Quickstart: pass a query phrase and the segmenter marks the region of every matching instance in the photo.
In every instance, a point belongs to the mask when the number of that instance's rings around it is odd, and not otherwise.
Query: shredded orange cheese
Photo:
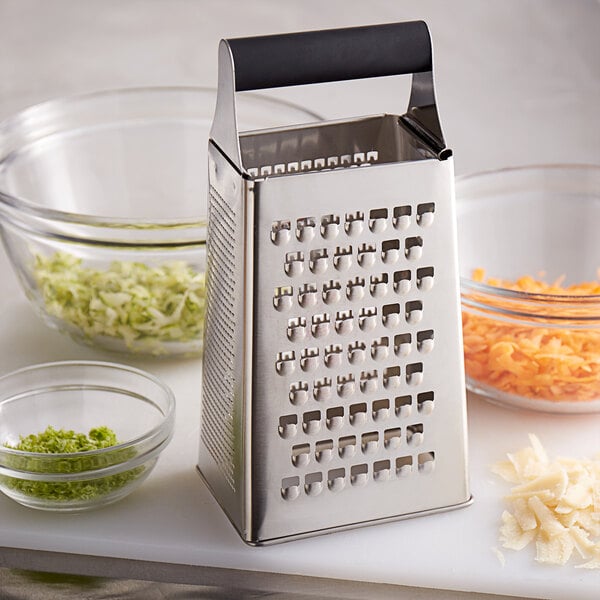
[[[600,329],[597,322],[585,328],[554,327],[544,326],[543,314],[559,314],[560,308],[551,308],[546,313],[540,312],[539,324],[519,324],[463,310],[463,329],[466,373],[471,379],[496,388],[503,392],[529,398],[556,401],[588,401],[600,399]],[[491,278],[485,279],[484,269],[475,269],[472,280],[496,287],[529,293],[579,296],[600,295],[600,281],[584,283],[563,287],[561,279],[549,284],[529,276],[522,277],[514,282]],[[514,302],[504,301],[499,297],[493,301],[494,308],[514,308]]]

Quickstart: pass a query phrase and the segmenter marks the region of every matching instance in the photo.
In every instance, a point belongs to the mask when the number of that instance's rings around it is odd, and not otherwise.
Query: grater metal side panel
[[[246,439],[243,396],[245,368],[243,346],[245,320],[244,316],[245,254],[244,243],[245,212],[244,197],[245,189],[241,177],[212,142],[209,146],[209,185],[207,251],[207,306],[204,343],[202,405],[198,469],[213,493],[238,530],[242,531],[246,512],[244,508],[246,475],[244,463],[246,453],[243,448]]]
[[[233,409],[235,378],[234,364],[235,326],[235,260],[236,216],[215,188],[210,186],[209,220],[211,224],[210,243],[211,264],[210,269],[210,283],[207,289],[207,321],[209,325],[207,330],[206,343],[209,349],[204,366],[204,408],[201,438],[225,480],[235,493],[236,483],[234,478]]]
[[[408,163],[373,165],[255,181],[255,287],[252,420],[252,541],[256,543],[417,514],[463,505],[469,501],[466,461],[466,419],[454,206],[452,161],[425,160]]]

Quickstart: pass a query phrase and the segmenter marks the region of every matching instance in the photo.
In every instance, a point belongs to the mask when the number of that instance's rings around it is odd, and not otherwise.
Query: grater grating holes
[[[393,277],[393,288],[396,293],[401,294],[406,294],[410,291],[411,287],[411,270],[402,270],[394,272]]]
[[[314,217],[305,217],[296,220],[296,238],[301,242],[309,242],[315,237],[316,221]]]
[[[341,247],[340,246],[336,247],[334,254],[333,264],[335,269],[339,271],[343,271],[349,269],[352,264],[352,257],[353,249],[351,244],[347,246]]]
[[[293,476],[282,479],[281,488],[281,496],[286,500],[291,500],[295,499],[299,496],[300,492],[299,485],[300,487],[300,478],[297,476]]]
[[[298,301],[299,305],[303,308],[308,308],[315,305],[317,301],[317,288],[315,284],[303,284],[300,288],[298,292]]]
[[[360,266],[366,269],[370,268],[374,265],[376,258],[376,245],[368,243],[362,243],[358,248],[357,257],[357,261]]]
[[[419,413],[427,415],[432,413],[434,408],[434,391],[429,391],[417,394],[417,408]]]
[[[331,325],[331,319],[329,313],[319,313],[312,316],[311,325],[311,330],[313,337],[318,338],[326,337],[330,333]]]
[[[407,237],[404,242],[404,254],[408,260],[419,260],[422,256],[423,240],[421,236]]]
[[[295,351],[291,350],[293,351],[280,352],[277,354],[275,366],[278,374],[283,376],[288,375],[294,372],[295,368],[295,360],[296,358]]]
[[[333,304],[340,301],[341,297],[341,282],[337,280],[330,280],[323,284],[322,296],[324,304]]]
[[[294,413],[289,415],[285,415],[280,417],[278,430],[280,436],[284,439],[288,439],[294,437],[297,433],[298,417]]]
[[[418,300],[413,301],[405,303],[405,318],[407,322],[411,324],[415,324],[421,321],[423,317],[423,303]]]
[[[429,227],[433,223],[435,210],[435,205],[432,201],[431,203],[425,203],[417,205],[417,223],[422,227]]]
[[[363,298],[365,294],[365,290],[366,282],[364,278],[357,276],[347,282],[346,288],[346,296],[349,300],[354,301],[359,300]]]
[[[399,365],[395,365],[385,369],[383,372],[383,382],[384,388],[388,389],[392,389],[399,388],[401,384],[400,377],[401,379],[401,369]]]
[[[310,411],[303,414],[302,425],[303,431],[308,434],[315,434],[319,432],[321,428],[321,411],[318,410],[314,411]]]
[[[390,450],[394,450],[401,445],[401,428],[397,427],[396,428],[392,428],[384,430],[384,445],[386,449]]]
[[[207,308],[205,338],[205,354],[203,380],[203,394],[201,432],[201,439],[227,483],[235,491],[234,469],[233,420],[234,391],[236,380],[233,351],[235,340],[235,311],[232,302],[236,295],[236,280],[234,275],[236,262],[234,242],[236,238],[236,216],[212,185],[209,191],[209,233],[207,243],[207,253],[211,262],[208,271],[210,275],[207,287]]]
[[[351,475],[351,484],[354,486],[362,486],[367,483],[368,471],[368,464],[360,464],[352,467],[350,471]]]
[[[288,396],[292,405],[316,402],[322,405],[336,396],[343,402],[359,393],[368,396],[383,392],[391,395],[362,402],[306,411],[297,418],[295,434],[316,435],[324,431],[335,432],[349,425],[357,430],[356,434],[289,446],[292,465],[301,469],[312,458],[322,465],[332,460],[353,460],[357,449],[374,461],[305,474],[298,489],[306,496],[321,496],[323,491],[341,491],[347,483],[357,486],[371,480],[381,482],[432,471],[434,460],[434,452],[423,452],[398,456],[397,452],[404,445],[410,449],[420,446],[424,439],[424,423],[412,423],[404,428],[396,425],[401,419],[411,418],[413,411],[424,418],[432,412],[434,404],[433,391],[418,392],[414,396],[400,393],[402,386],[418,387],[422,383],[424,363],[384,364],[391,358],[405,359],[413,352],[424,354],[433,350],[434,331],[430,329],[414,332],[396,332],[403,322],[414,325],[423,319],[423,302],[419,300],[378,302],[391,293],[403,295],[415,290],[426,293],[434,284],[434,270],[432,266],[392,269],[404,261],[415,261],[422,257],[424,242],[419,235],[344,245],[340,236],[357,236],[367,230],[367,235],[383,233],[390,226],[399,231],[410,228],[415,211],[415,223],[426,228],[428,216],[420,217],[434,210],[427,202],[415,209],[408,205],[371,210],[366,214],[360,211],[273,222],[275,231],[294,231],[297,241],[303,244],[315,239],[336,240],[337,244],[314,248],[308,247],[285,254],[285,264],[293,277],[301,272],[294,263],[299,263],[316,278],[313,282],[300,282],[297,287],[283,286],[277,295],[286,305],[289,297],[305,310],[320,305],[331,310],[285,319],[285,332],[289,341],[299,344],[295,357],[301,369],[307,373],[322,366],[332,370],[332,377],[316,377],[312,380],[291,382]],[[381,324],[392,334],[353,340],[344,344],[336,343],[336,337],[353,333],[363,336]],[[324,279],[352,268],[354,259],[357,265],[366,270],[376,267],[376,272],[344,279]],[[344,294],[352,302],[358,302],[358,307],[341,310],[333,310]],[[362,371],[335,373],[346,366],[365,364]],[[309,335],[323,345],[301,347]],[[361,306],[359,301],[372,297],[373,306]],[[382,361],[385,368],[369,368]],[[321,168],[322,164],[315,160],[312,167]],[[277,358],[291,357],[280,353]],[[394,455],[381,458],[381,453]]]
[[[337,368],[341,367],[343,355],[342,357],[343,348],[342,345],[338,344],[333,344],[325,347],[324,358],[324,362],[326,367],[331,368]]]
[[[389,418],[390,414],[390,402],[388,398],[385,398],[374,401],[372,405],[372,415],[373,421],[378,422],[384,421]]]
[[[336,332],[340,335],[345,335],[350,334],[353,330],[353,312],[350,308],[349,310],[340,311],[336,312],[335,327]]]
[[[344,414],[344,408],[341,406],[327,409],[326,416],[326,420],[327,428],[332,431],[341,428],[343,424]]]
[[[362,371],[360,377],[360,389],[363,394],[369,394],[377,391],[378,387],[378,372],[377,368],[372,370]]]
[[[407,443],[411,446],[418,446],[422,444],[424,440],[424,428],[422,423],[418,423],[408,426],[406,429]]]
[[[382,321],[384,325],[389,328],[393,328],[397,327],[400,323],[400,306],[397,302],[393,304],[387,304],[382,307]]]
[[[318,379],[313,382],[313,396],[316,401],[320,402],[328,400],[332,394],[332,379],[329,377],[325,377]]]
[[[361,426],[365,424],[367,419],[367,404],[364,402],[351,405],[349,409],[350,420],[350,424],[354,426]]]
[[[328,482],[328,487],[331,491],[336,492],[340,491],[344,488],[345,484],[345,468],[338,468],[329,471],[327,476]]]
[[[356,449],[356,436],[354,435],[339,437],[338,444],[338,454],[341,458],[346,459],[351,458],[355,455]]]
[[[359,327],[362,331],[367,331],[371,330],[376,327],[377,323],[377,307],[364,307],[360,310],[358,319]]]
[[[344,398],[351,397],[355,392],[356,387],[354,374],[350,373],[345,375],[339,375],[337,378],[337,393],[340,398]]]
[[[382,260],[384,264],[388,265],[392,265],[396,263],[400,260],[400,239],[391,239],[382,242],[381,255]]]
[[[291,237],[291,224],[289,220],[284,221],[275,221],[272,223],[271,234],[271,239],[273,243],[277,245],[281,245],[286,243],[290,241]]]
[[[329,214],[318,217],[309,216],[296,219],[295,236],[300,243],[308,243],[315,239],[318,225],[321,239],[330,241],[336,239],[343,232],[348,237],[355,237],[364,233],[365,215],[361,210],[343,215]],[[285,218],[272,221],[270,237],[273,244],[279,246],[289,243],[292,239],[292,220]],[[369,210],[368,227],[372,234],[379,235],[386,230],[390,221],[387,207]],[[381,259],[384,265],[395,265],[401,258],[400,239],[390,238],[381,242]],[[396,230],[406,230],[410,227],[412,215],[412,207],[407,205],[394,207],[391,223]],[[339,246],[332,249],[333,265],[337,270],[345,270],[352,265],[352,246]],[[404,239],[404,257],[409,260],[418,260],[423,254],[423,238],[419,235],[413,235]],[[376,262],[376,245],[371,242],[365,242],[358,247],[357,256],[358,264],[364,268],[371,268]],[[435,207],[434,203],[424,203],[417,206],[417,224],[424,229],[432,224]],[[314,273],[320,273],[327,266],[327,261],[319,261],[311,266]],[[291,265],[286,268],[292,268],[297,265]]]
[[[397,458],[395,462],[396,472],[397,477],[405,477],[409,476],[412,472],[413,459],[412,456],[403,456]]]
[[[383,272],[379,274],[370,276],[370,285],[369,289],[370,293],[373,298],[380,298],[385,297],[388,291],[388,273]]]
[[[419,472],[426,473],[432,473],[435,463],[435,452],[426,452],[418,455],[418,460],[417,458]]]
[[[306,443],[304,444],[300,444],[292,446],[292,464],[297,467],[302,467],[307,465],[310,461],[310,444]]]
[[[371,344],[371,355],[374,360],[378,361],[387,359],[389,355],[389,337],[382,337],[374,340]]]
[[[310,251],[309,260],[309,267],[312,273],[317,274],[322,274],[327,270],[328,266],[328,248],[322,248],[320,249],[315,249]]]
[[[350,364],[355,365],[364,362],[366,355],[366,344],[361,341],[357,341],[352,343],[348,347],[348,360]]]
[[[425,330],[417,333],[417,348],[420,353],[426,354],[432,351],[434,346],[434,330]]]
[[[376,431],[370,431],[372,432],[363,433],[361,436],[361,446],[363,454],[371,454],[376,452],[378,448],[379,442],[379,433]]]
[[[293,342],[299,342],[305,339],[306,336],[307,322],[305,317],[295,317],[288,320],[287,331],[286,329],[288,339]]]
[[[318,495],[322,492],[323,488],[323,474],[320,472],[314,472],[306,475],[304,488],[307,495],[312,496]]]
[[[293,286],[279,286],[274,289],[273,300],[273,305],[276,310],[281,311],[288,310],[292,307],[293,303]]]
[[[412,207],[409,205],[400,206],[394,207],[393,212],[393,225],[396,229],[403,230],[408,229],[411,223]]]
[[[314,370],[318,367],[319,363],[319,349],[316,347],[312,347],[303,349],[300,356],[300,365],[302,370],[306,372]]]
[[[426,291],[430,290],[433,286],[434,282],[434,267],[425,267],[417,269],[416,273],[417,279],[417,288],[422,291]]]
[[[292,383],[290,386],[289,397],[290,402],[294,405],[301,405],[305,403],[308,399],[308,392],[309,388],[308,383],[301,381]]]
[[[389,459],[385,459],[374,462],[373,467],[373,479],[378,482],[387,481],[390,477],[390,469],[391,463]]]
[[[407,357],[411,351],[411,347],[412,337],[410,333],[404,333],[395,335],[394,340],[394,351],[397,356],[402,357]]]
[[[322,238],[329,240],[335,239],[338,235],[340,231],[340,219],[339,215],[330,214],[322,217],[321,220],[321,226],[320,230]]]
[[[387,228],[388,210],[387,208],[379,208],[370,210],[369,215],[369,228],[371,232],[376,233],[381,233]]]
[[[422,383],[423,379],[423,363],[417,363],[406,364],[406,384],[412,386],[416,386]]]
[[[395,408],[395,413],[397,417],[405,418],[411,415],[412,411],[412,399],[411,395],[396,396],[394,404]]]
[[[361,211],[357,211],[353,213],[346,213],[344,227],[345,231],[348,236],[354,236],[362,234],[364,227],[364,213]]]
[[[326,440],[318,441],[315,445],[315,459],[321,463],[326,462],[331,460],[333,455],[333,439],[328,439]]]
[[[300,251],[296,252],[290,252],[286,254],[285,259],[284,270],[287,275],[291,277],[297,276],[303,273],[304,269],[304,253]]]

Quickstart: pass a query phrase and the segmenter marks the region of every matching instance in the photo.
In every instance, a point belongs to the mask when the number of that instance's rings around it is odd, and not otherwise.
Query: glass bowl
[[[508,169],[456,178],[458,233],[466,375],[468,388],[494,402],[517,407],[553,412],[591,412],[600,410],[600,249],[600,167],[589,165],[551,165]]]
[[[116,364],[87,361],[69,361],[42,364],[21,369],[0,378],[0,490],[22,505],[43,510],[73,512],[92,509],[118,501],[136,489],[150,474],[163,450],[171,440],[174,424],[175,400],[170,389],[154,377],[135,368]],[[116,437],[116,444],[108,438],[111,431]],[[93,438],[94,444],[86,445],[87,438]],[[82,435],[73,442],[75,434]]]
[[[207,146],[217,91],[203,88],[147,88],[111,91],[47,102],[30,108],[0,124],[0,227],[5,249],[29,300],[48,325],[71,335],[74,339],[114,351],[152,355],[197,355],[202,349],[204,306],[204,275],[206,262]],[[241,131],[320,120],[317,115],[291,104],[251,94],[238,94],[238,120]]]

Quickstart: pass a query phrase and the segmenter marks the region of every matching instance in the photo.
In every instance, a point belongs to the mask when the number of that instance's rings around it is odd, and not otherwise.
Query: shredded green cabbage
[[[122,261],[113,261],[105,271],[83,266],[82,259],[65,252],[57,252],[48,256],[40,254],[35,256],[34,276],[42,296],[46,311],[51,315],[78,328],[88,338],[92,339],[98,336],[107,336],[123,340],[128,349],[138,349],[153,342],[189,342],[202,339],[205,311],[205,277],[203,272],[195,272],[185,261],[173,261],[157,266],[149,266],[140,262]],[[152,349],[157,353],[161,351],[158,345]]]
[[[146,466],[139,466],[127,471],[95,479],[79,481],[36,481],[1,475],[0,480],[6,487],[25,495],[47,500],[60,502],[83,501],[105,496],[119,489],[138,478],[145,470]],[[84,452],[112,447],[118,443],[116,435],[110,428],[103,426],[91,429],[87,435],[70,430],[58,429],[48,426],[43,432],[20,437],[20,442],[14,445],[5,444],[5,447],[27,452],[47,454],[67,454]],[[11,456],[13,469],[43,473],[76,473],[96,469],[125,461],[136,455],[132,448],[125,448],[91,457],[81,456],[64,457],[59,460],[50,458],[46,461],[36,457]]]

